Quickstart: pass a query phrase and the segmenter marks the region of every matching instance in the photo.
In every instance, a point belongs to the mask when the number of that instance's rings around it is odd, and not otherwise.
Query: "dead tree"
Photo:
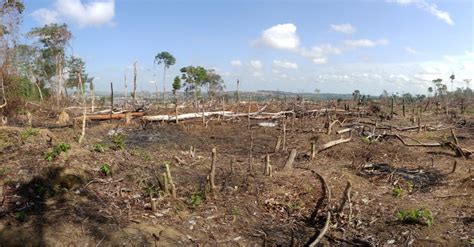
[[[87,109],[85,95],[83,87],[82,82],[81,74],[79,72],[78,79],[79,85],[78,85],[82,95],[83,110],[83,114],[82,129],[81,135],[78,140],[78,143],[81,144],[83,139],[85,135],[86,123],[86,117]]]
[[[134,69],[133,86],[133,96],[132,94],[133,100],[133,104],[136,104],[136,98],[137,82],[137,78],[138,74],[137,63],[139,62],[135,61],[134,64]]]
[[[281,142],[282,140],[281,136],[279,136],[278,135],[277,140],[275,144],[275,148],[274,152],[277,153],[280,151]]]
[[[270,156],[268,153],[265,158],[265,172],[264,174],[268,176],[272,177],[272,167],[270,163]]]

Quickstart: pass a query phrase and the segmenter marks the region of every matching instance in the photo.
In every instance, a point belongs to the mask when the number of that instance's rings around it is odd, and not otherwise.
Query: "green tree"
[[[86,74],[85,63],[80,57],[72,56],[71,56],[66,59],[66,67],[67,77],[65,81],[65,88],[76,88],[79,94],[79,83],[78,76],[81,75],[82,82],[82,86],[83,86],[82,90],[83,92],[87,83],[91,85],[93,78],[89,77],[87,73]]]
[[[217,93],[222,91],[225,87],[224,81],[223,81],[222,77],[213,70],[211,69],[212,70],[207,70],[206,73],[205,83],[207,87],[208,95],[210,98],[214,98],[217,94]]]
[[[454,92],[454,88],[453,83],[455,79],[455,77],[454,72],[450,77],[452,86],[451,91]]]
[[[198,96],[201,92],[201,88],[204,83],[205,83],[206,77],[207,72],[206,69],[200,66],[189,66],[179,69],[182,74],[181,79],[184,80],[185,94],[188,96],[192,94],[194,97],[195,104],[197,104]]]
[[[165,101],[166,85],[165,81],[166,75],[166,69],[168,69],[168,68],[176,63],[176,60],[174,56],[168,52],[164,51],[159,53],[155,56],[155,63],[159,64],[163,64],[163,105]]]
[[[353,98],[354,101],[357,102],[358,105],[360,103],[360,99],[361,95],[359,90],[355,90],[352,94]]]
[[[180,77],[178,76],[177,75],[174,79],[172,86],[173,90],[173,94],[176,98],[176,92],[181,89],[182,86]]]
[[[65,59],[65,49],[72,37],[72,35],[66,24],[51,24],[41,27],[32,29],[28,34],[31,37],[36,37],[42,46],[41,52],[42,54],[43,64],[46,75],[50,76],[54,70],[56,77],[56,85],[54,85],[58,106],[63,92],[63,75]],[[51,77],[47,79],[51,80]]]

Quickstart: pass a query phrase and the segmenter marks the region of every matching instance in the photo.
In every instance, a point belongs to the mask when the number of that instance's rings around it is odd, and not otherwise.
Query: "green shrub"
[[[93,150],[96,152],[102,153],[105,152],[105,147],[106,149],[105,145],[98,143],[99,144],[95,144]]]
[[[409,210],[405,211],[403,210],[398,212],[397,214],[397,218],[400,222],[408,224],[419,224],[426,225],[430,227],[433,223],[433,219],[432,214],[430,210],[426,208],[419,208],[421,209]]]
[[[103,164],[100,168],[100,172],[101,171],[103,175],[107,176],[111,174],[112,171],[110,165],[107,163]]]
[[[20,137],[22,141],[23,139],[23,141],[27,139],[32,136],[37,136],[39,134],[39,130],[34,128],[30,128],[26,129],[21,132],[20,133]]]
[[[398,186],[394,188],[393,187],[392,194],[393,196],[399,198],[403,196],[405,192],[405,190],[399,186]]]
[[[62,152],[66,152],[71,149],[71,146],[69,144],[62,142],[55,146],[51,152],[47,152],[44,156],[44,159],[48,161],[51,161],[61,154]]]
[[[114,149],[118,150],[122,150],[125,149],[125,135],[120,133],[115,133],[117,134],[112,135],[112,139],[111,140],[114,145]]]
[[[194,208],[197,207],[202,204],[203,198],[202,192],[197,192],[191,195],[190,203]]]

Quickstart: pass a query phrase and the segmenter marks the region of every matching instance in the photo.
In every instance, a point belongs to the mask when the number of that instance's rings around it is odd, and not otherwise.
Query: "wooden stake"
[[[282,148],[283,151],[286,151],[286,147],[287,149],[286,144],[286,116],[283,120],[283,133]]]
[[[265,170],[264,174],[266,175],[270,175],[270,168],[271,170],[270,166],[271,168],[270,161],[270,156],[268,153],[265,158]]]
[[[254,140],[253,131],[251,133],[250,140],[249,157],[248,156],[249,169],[249,173],[252,173],[253,169],[253,167],[252,160],[253,162],[252,154],[253,144]]]
[[[165,164],[166,168],[166,174],[167,182],[169,183],[171,191],[172,196],[175,198],[176,198],[176,188],[173,182],[173,181],[170,170],[169,163],[167,163]]]
[[[275,148],[274,152],[277,153],[280,151],[281,142],[282,140],[281,136],[278,136],[277,139],[275,146]]]
[[[151,208],[153,212],[156,212],[157,210],[157,202],[156,198],[151,198]]]
[[[317,151],[316,148],[316,144],[315,142],[311,142],[311,160],[314,160],[316,156]]]
[[[209,178],[210,191],[213,193],[216,187],[215,184],[215,175],[216,157],[217,153],[216,148],[213,148],[212,151],[212,158],[211,169],[210,173]]]

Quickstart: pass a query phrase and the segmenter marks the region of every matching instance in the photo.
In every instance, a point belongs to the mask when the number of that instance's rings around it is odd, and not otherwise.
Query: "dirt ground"
[[[204,127],[200,119],[171,123],[153,123],[143,126],[138,119],[128,126],[119,120],[88,123],[85,144],[76,144],[80,129],[68,128],[29,128],[21,125],[0,127],[0,246],[278,246],[303,246],[311,243],[323,228],[328,210],[333,215],[329,229],[320,243],[324,245],[339,246],[357,245],[362,246],[468,246],[474,244],[473,160],[455,156],[454,151],[446,147],[431,147],[405,146],[397,138],[366,139],[363,134],[398,134],[427,143],[455,140],[450,136],[453,128],[461,147],[474,151],[474,113],[447,118],[445,114],[424,112],[422,125],[434,126],[439,130],[397,131],[386,126],[413,126],[411,112],[401,117],[401,109],[397,109],[392,120],[381,120],[374,114],[359,116],[340,113],[333,119],[340,119],[344,126],[334,125],[332,133],[326,134],[327,115],[289,117],[286,121],[286,150],[275,152],[276,139],[283,134],[282,119],[272,121],[278,123],[278,127],[261,127],[256,124],[270,120],[251,120],[249,128],[247,119],[212,119]],[[349,137],[348,133],[338,135],[336,131],[348,127],[354,128],[351,141],[317,153],[315,159],[310,159],[311,141],[319,147],[330,141]],[[171,175],[176,188],[176,198],[162,190],[166,162],[170,164]],[[212,147],[217,150],[215,191],[211,193],[207,180],[210,172]],[[415,221],[400,220],[399,213],[419,209],[430,213]],[[49,161],[44,158],[60,143],[70,144],[70,149],[54,157]],[[282,170],[292,148],[298,150],[293,170]],[[268,153],[273,170],[272,177],[264,174],[265,157]],[[327,192],[316,173],[324,177],[330,189],[331,199],[327,202]],[[265,110],[271,112],[286,110],[283,106],[275,104]],[[350,180],[350,200],[341,207]],[[249,151],[251,146],[252,168],[249,172]],[[151,199],[156,200],[156,210],[152,210]],[[51,117],[36,122],[54,121]],[[191,146],[196,150],[193,158],[190,151]],[[246,112],[248,108],[243,106],[240,112]],[[371,125],[377,120],[378,129]]]

